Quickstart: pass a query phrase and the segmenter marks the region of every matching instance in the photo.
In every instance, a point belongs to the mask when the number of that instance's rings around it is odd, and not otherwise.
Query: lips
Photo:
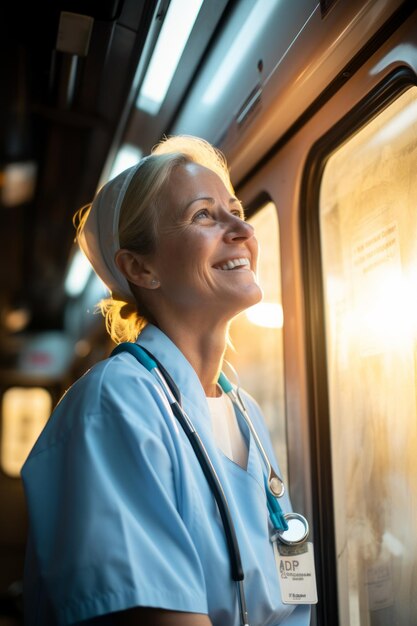
[[[227,271],[231,270],[238,269],[250,268],[250,262],[248,258],[240,257],[242,258],[236,258],[225,261],[218,264],[214,266],[214,269],[222,270],[223,271]]]

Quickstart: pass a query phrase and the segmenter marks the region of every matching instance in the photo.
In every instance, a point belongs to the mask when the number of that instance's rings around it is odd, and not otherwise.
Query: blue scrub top
[[[236,584],[231,580],[229,559],[222,523],[212,494],[189,442],[172,413],[161,388],[152,375],[129,353],[125,352],[97,364],[76,382],[61,399],[22,469],[22,475],[29,514],[30,527],[24,579],[25,621],[26,626],[47,626],[72,624],[112,612],[140,606],[208,614],[214,626],[240,626]],[[310,619],[310,606],[282,605],[272,546],[269,539],[270,525],[263,482],[264,464],[248,430],[249,457],[246,471],[228,458],[215,446],[206,396],[195,371],[171,340],[154,326],[148,325],[137,341],[153,353],[168,371],[181,391],[183,405],[201,437],[219,477],[229,504],[240,548],[245,576],[244,584],[251,626],[308,626]],[[268,433],[258,406],[250,397],[246,397],[246,404],[257,431],[271,459],[274,455]],[[280,502],[284,512],[291,509],[286,496]]]

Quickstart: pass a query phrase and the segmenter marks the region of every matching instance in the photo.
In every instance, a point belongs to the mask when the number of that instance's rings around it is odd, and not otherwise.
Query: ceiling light
[[[257,0],[235,39],[227,52],[223,58],[203,97],[202,102],[206,105],[212,105],[217,100],[236,73],[236,68],[258,35],[261,30],[270,18],[271,14],[276,8],[277,3],[272,0]]]
[[[137,102],[137,107],[153,115],[157,115],[164,100],[173,76],[201,7],[203,0],[171,0],[167,13],[142,85]]]
[[[1,201],[4,206],[9,207],[16,206],[29,201],[33,198],[35,189],[37,168],[33,161],[10,163],[5,167],[2,178],[1,193]]]
[[[4,322],[7,329],[11,332],[19,332],[23,330],[28,324],[31,318],[30,310],[26,307],[22,306],[10,310],[6,312]]]

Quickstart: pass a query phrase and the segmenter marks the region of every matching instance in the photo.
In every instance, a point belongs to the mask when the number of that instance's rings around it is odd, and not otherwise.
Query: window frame
[[[322,626],[334,626],[339,623],[337,569],[335,534],[330,427],[329,393],[327,371],[325,315],[319,204],[322,178],[328,160],[340,146],[375,118],[395,100],[410,88],[417,85],[417,77],[409,67],[400,66],[390,73],[313,145],[308,154],[303,171],[300,193],[300,209],[299,232],[302,253],[301,262],[305,299],[304,303],[307,376],[307,399],[310,422],[310,443],[312,483],[313,523],[316,535],[315,552],[319,601],[317,608],[318,623]]]
[[[45,424],[46,425],[60,397],[60,390],[57,385],[42,384],[43,380],[24,381],[17,380],[0,386],[0,409],[1,413],[0,428],[0,440],[2,439],[4,423],[3,418],[3,402],[6,392],[12,389],[18,388],[25,389],[40,388],[45,390],[49,394],[51,401],[51,410],[49,415]],[[4,470],[1,447],[0,450],[0,476],[1,478],[13,481],[21,481],[20,473],[17,475],[13,475]],[[35,441],[34,441],[31,447],[34,445]]]

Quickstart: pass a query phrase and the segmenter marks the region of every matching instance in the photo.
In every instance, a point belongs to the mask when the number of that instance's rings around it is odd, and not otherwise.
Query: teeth
[[[230,260],[223,264],[219,266],[222,271],[231,270],[239,266],[250,266],[249,259],[245,258],[238,258],[240,259],[236,259]]]

